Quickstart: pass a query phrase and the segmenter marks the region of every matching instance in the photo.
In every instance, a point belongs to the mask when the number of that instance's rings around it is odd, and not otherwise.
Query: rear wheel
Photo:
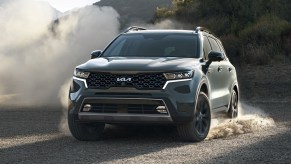
[[[231,99],[229,107],[228,116],[231,118],[236,118],[238,115],[238,96],[236,91],[234,90],[233,90],[231,95]]]
[[[198,97],[196,108],[194,111],[194,118],[191,122],[184,124],[178,125],[177,128],[180,138],[185,141],[198,142],[204,140],[207,136],[210,128],[211,118],[211,114],[209,102],[208,98],[206,94],[202,92],[201,91]]]
[[[95,123],[83,123],[79,122],[78,117],[77,115],[69,114],[68,115],[68,123],[71,134],[77,139],[81,141],[95,141],[100,140],[104,130],[105,124]]]

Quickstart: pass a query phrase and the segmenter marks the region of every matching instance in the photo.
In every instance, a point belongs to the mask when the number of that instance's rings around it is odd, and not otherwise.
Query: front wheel
[[[195,142],[199,142],[203,140],[207,137],[210,128],[211,118],[211,114],[209,102],[208,98],[206,94],[200,91],[197,102],[196,109],[194,109],[194,117],[192,121],[188,123],[179,125],[177,127],[178,133],[181,139],[185,141]]]
[[[104,130],[105,124],[95,123],[83,123],[78,120],[77,115],[72,114],[68,114],[68,123],[71,134],[77,139],[81,141],[95,141],[100,140]]]

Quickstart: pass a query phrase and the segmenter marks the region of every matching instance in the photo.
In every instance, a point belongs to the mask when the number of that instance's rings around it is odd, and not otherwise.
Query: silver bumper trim
[[[107,123],[116,122],[131,122],[150,123],[169,123],[173,122],[170,116],[168,115],[164,116],[160,115],[148,115],[126,114],[127,113],[122,114],[118,113],[106,114],[95,113],[89,112],[81,112],[80,114],[79,112],[79,117],[80,121],[98,121]]]

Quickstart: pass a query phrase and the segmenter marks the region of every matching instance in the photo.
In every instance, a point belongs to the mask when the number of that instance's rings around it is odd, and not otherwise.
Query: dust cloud
[[[264,130],[265,130],[270,127],[275,126],[275,124],[274,120],[265,113],[259,108],[248,105],[245,103],[240,102],[239,109],[239,113],[238,118],[234,119],[228,119],[219,117],[219,116],[211,120],[212,122],[210,131],[206,139],[208,140],[220,138],[225,138],[230,136],[234,136],[247,133],[258,132]]]
[[[71,83],[71,79],[68,79],[61,87],[61,88],[59,92],[59,97],[61,104],[63,108],[62,109],[63,114],[59,123],[58,127],[59,131],[63,133],[65,135],[69,136],[70,134],[70,133],[67,121],[68,113],[67,115],[68,106],[68,102],[69,88]]]
[[[193,28],[190,24],[182,23],[176,20],[170,19],[166,19],[155,23],[156,24],[149,24],[141,22],[132,22],[131,25],[134,26],[139,26],[149,29],[175,29],[182,30],[189,29],[194,30],[194,26]]]
[[[93,50],[98,49],[102,49],[118,34],[119,24],[118,20],[119,16],[115,10],[109,7],[88,6],[64,16],[54,23],[53,22],[56,11],[48,4],[35,1],[13,0],[1,4],[0,9],[0,100],[0,105],[16,106],[60,106],[60,101],[58,95],[62,85],[71,77],[75,66],[84,62],[90,58],[89,54]],[[67,86],[62,90],[69,90]]]

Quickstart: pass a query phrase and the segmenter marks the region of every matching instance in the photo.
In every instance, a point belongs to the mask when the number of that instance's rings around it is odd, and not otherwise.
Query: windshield
[[[194,35],[188,34],[170,34],[168,33],[164,34],[160,34],[147,33],[143,34],[128,34],[119,36],[104,52],[102,56],[105,57],[174,57],[195,58],[199,58],[198,53],[197,36],[193,34]]]

